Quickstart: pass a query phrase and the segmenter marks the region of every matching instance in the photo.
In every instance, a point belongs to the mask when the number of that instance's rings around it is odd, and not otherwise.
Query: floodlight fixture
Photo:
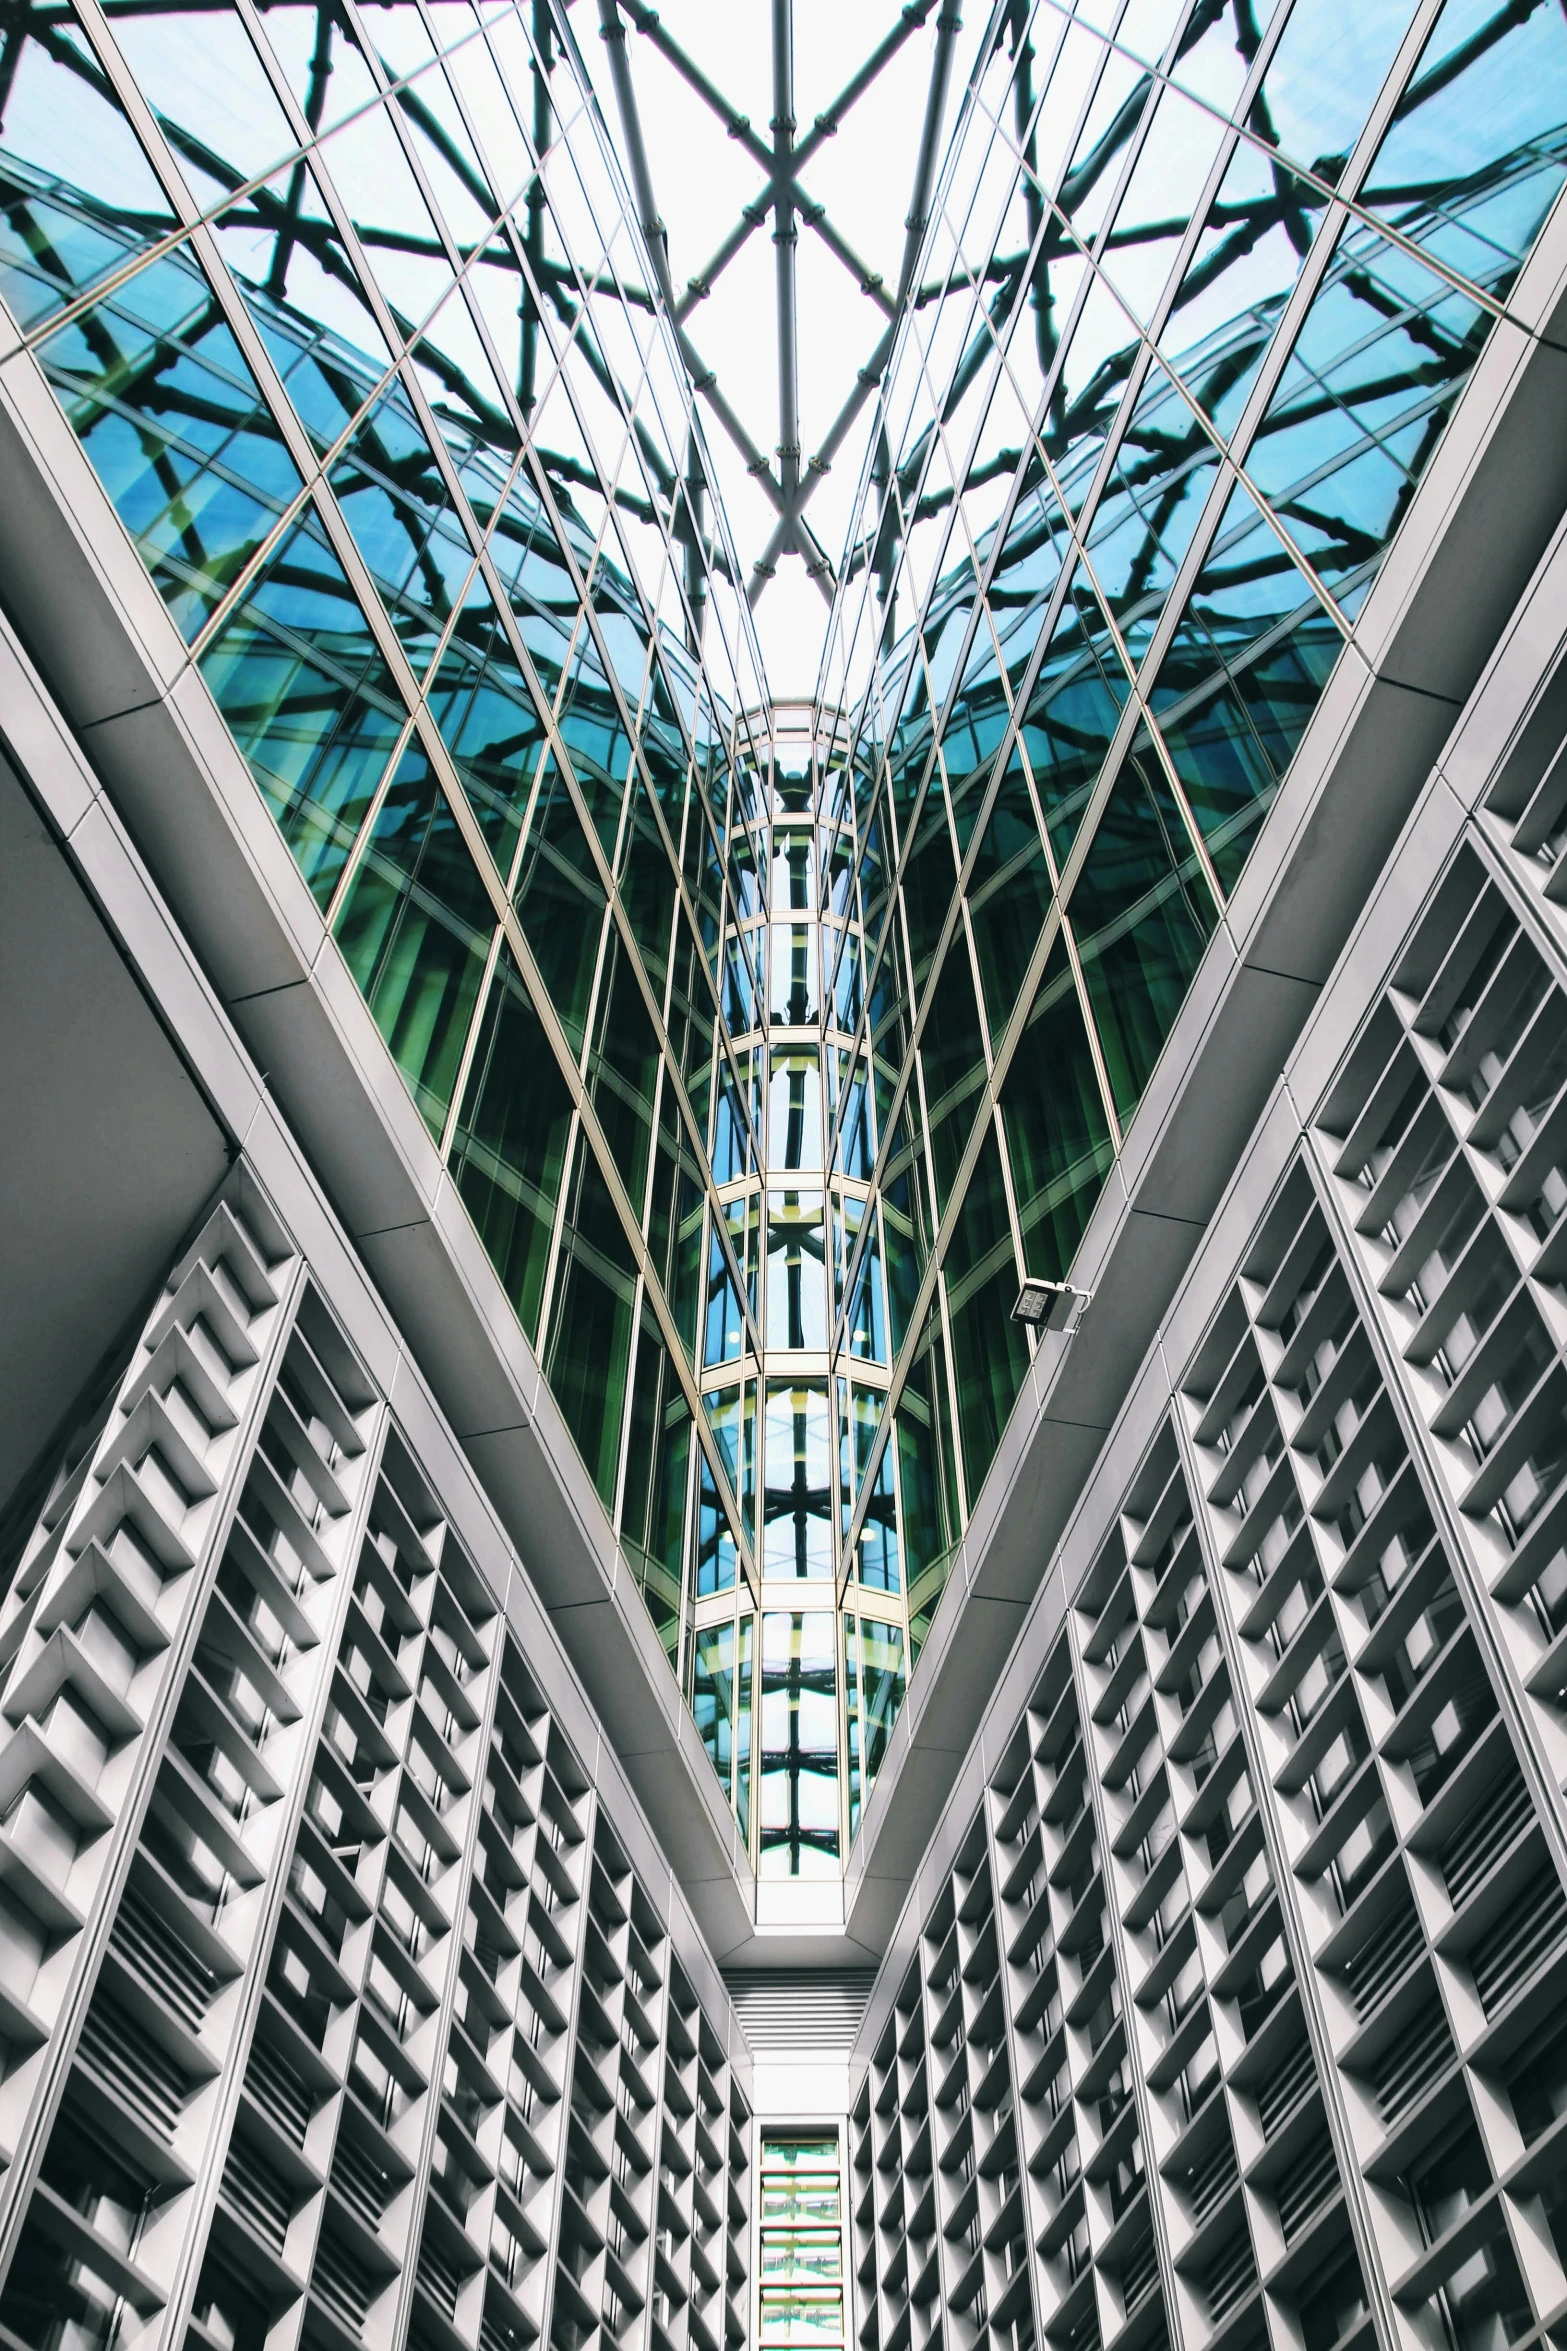
[[[1077,1328],[1092,1297],[1092,1292],[1079,1289],[1068,1283],[1027,1277],[1023,1282],[1012,1310],[1012,1319],[1036,1330],[1060,1330],[1070,1335]]]

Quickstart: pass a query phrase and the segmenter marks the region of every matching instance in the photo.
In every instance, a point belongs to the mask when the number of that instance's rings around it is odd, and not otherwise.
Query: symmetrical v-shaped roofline
[[[838,579],[833,560],[812,529],[805,511],[854,424],[878,389],[914,286],[927,231],[961,12],[953,0],[939,10],[898,278],[893,288],[857,254],[804,184],[803,173],[888,65],[937,8],[937,0],[907,0],[900,17],[801,137],[794,110],[794,0],[771,0],[773,114],[770,145],[642,0],[598,0],[601,35],[607,47],[620,127],[642,231],[665,307],[693,385],[777,510],[775,530],[751,568],[746,597],[754,610],[784,554],[798,553],[830,608]],[[655,47],[765,175],[764,183],[706,262],[678,291],[674,284],[643,129],[628,26]],[[770,217],[775,250],[778,438],[773,461],[758,447],[693,340],[688,324],[720,276]],[[817,448],[807,456],[800,435],[799,376],[802,329],[796,259],[801,224],[816,235],[885,317],[886,324]]]

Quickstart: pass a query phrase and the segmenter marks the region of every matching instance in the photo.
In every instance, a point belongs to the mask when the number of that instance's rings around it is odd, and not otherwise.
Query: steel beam
[[[778,351],[779,474],[786,517],[797,509],[800,479],[797,335],[797,242],[792,155],[795,121],[793,107],[793,0],[772,0],[773,142],[773,192]]]

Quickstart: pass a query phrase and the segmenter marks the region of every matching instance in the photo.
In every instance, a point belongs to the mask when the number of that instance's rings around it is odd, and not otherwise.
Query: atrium
[[[1567,18],[1560,0],[608,0],[0,0],[0,2351],[1533,2351],[1567,2344]]]

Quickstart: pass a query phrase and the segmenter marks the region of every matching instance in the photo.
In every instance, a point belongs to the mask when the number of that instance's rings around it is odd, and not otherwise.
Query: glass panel
[[[961,1205],[944,1264],[960,1435],[969,1501],[977,1495],[1029,1365],[1028,1341],[1010,1313],[1018,1292],[1018,1270],[1006,1195],[1001,1152],[990,1122]]]
[[[531,789],[539,768],[544,737],[542,721],[483,583],[475,580],[458,615],[453,634],[426,693],[429,704],[500,873],[508,874]]]
[[[767,1293],[766,1343],[769,1348],[824,1351],[827,1344],[826,1243],[824,1198],[820,1192],[775,1192],[768,1195],[767,1230]]]
[[[152,265],[168,310],[179,312],[178,323],[159,335],[113,301],[82,315],[50,338],[39,355],[67,415],[186,641],[193,640],[300,488],[300,478],[203,276],[184,259]]]
[[[1560,93],[1567,70],[1567,28],[1560,10],[1547,6],[1511,9],[1492,0],[1447,0],[1360,192],[1360,201],[1455,268],[1500,297],[1511,287],[1518,261],[1528,252],[1567,170],[1567,127]]]
[[[334,926],[344,957],[433,1134],[443,1131],[496,920],[491,900],[421,747],[410,745],[388,790]]]
[[[762,1562],[764,1576],[829,1578],[833,1575],[831,1438],[826,1383],[822,1382],[768,1383],[765,1415]]]
[[[850,1614],[845,1619],[847,1691],[849,1826],[851,1843],[857,1831],[864,1800],[871,1792],[901,1706],[904,1692],[903,1637],[901,1628]],[[863,1700],[863,1761],[862,1756],[861,1705]]]
[[[1348,611],[1358,609],[1438,440],[1452,406],[1489,331],[1490,315],[1370,231],[1358,229],[1346,236],[1304,322],[1246,461],[1253,478],[1278,509],[1293,537]]]
[[[815,1049],[783,1048],[771,1052],[768,1119],[768,1158],[771,1169],[821,1170],[823,1149],[821,1085],[818,1055]]]
[[[732,1492],[738,1500],[747,1530],[752,1525],[756,1478],[756,1382],[748,1380],[737,1387],[711,1392],[704,1397],[707,1420],[716,1440]],[[699,1577],[698,1591],[726,1589],[734,1582],[736,1563],[732,1545],[721,1545],[712,1558],[711,1573]]]
[[[308,520],[290,532],[245,599],[200,656],[199,668],[302,872],[323,910],[329,904],[407,716],[392,679],[376,648],[366,617],[335,561]]]
[[[1052,900],[1053,888],[1021,749],[1013,747],[967,883],[970,917],[993,1047],[1011,1015]]]
[[[579,1132],[562,1229],[562,1265],[556,1279],[545,1368],[550,1387],[603,1502],[613,1508],[631,1343],[636,1271],[632,1250],[585,1135]]]
[[[731,1796],[737,1695],[736,1680],[736,1627],[730,1622],[697,1630],[693,1644],[693,1683],[691,1705],[697,1728],[727,1799]]]
[[[970,1130],[979,1094],[987,1076],[982,1034],[966,942],[961,933],[952,941],[932,993],[920,1047],[938,1211],[945,1207]]]
[[[1118,1115],[1129,1120],[1185,996],[1217,916],[1170,787],[1145,736],[1133,746],[1112,792],[1068,908]]]
[[[837,1617],[830,1611],[796,1614],[773,1611],[762,1617],[760,1867],[763,1876],[814,1877],[836,1875],[839,1855]]]
[[[205,210],[241,181],[258,178],[299,145],[236,10],[222,5],[199,7],[172,5],[161,11],[111,0],[104,11],[141,94],[153,108],[199,205]]]
[[[659,1064],[659,1043],[634,962],[618,930],[611,930],[588,1070],[591,1099],[614,1166],[629,1196],[633,1214],[642,1222]]]
[[[572,1098],[508,946],[503,942],[490,990],[452,1144],[453,1178],[530,1342],[536,1340],[572,1113]]]
[[[578,1054],[584,1044],[607,899],[574,802],[556,761],[545,759],[542,779],[528,824],[526,840],[512,885],[513,902],[555,1010]]]
[[[461,599],[473,565],[473,553],[453,509],[434,457],[399,391],[382,399],[361,423],[329,478],[364,562],[380,588],[397,634],[417,675],[427,669],[445,625]]]
[[[896,1412],[895,1423],[906,1588],[909,1592],[911,1673],[946,1582],[959,1529],[957,1468],[945,1371],[945,1348],[938,1316],[930,1316]]]
[[[1232,678],[1189,699],[1162,719],[1161,730],[1221,885],[1227,895],[1233,890],[1262,820],[1338,658],[1343,639],[1327,614],[1314,608]]]
[[[686,1517],[691,1510],[688,1470],[691,1460],[691,1410],[665,1345],[644,1307],[625,1456],[625,1481],[620,1499],[620,1536],[671,1666],[679,1653],[679,1611],[686,1544]]]
[[[1024,1273],[1047,1280],[1064,1280],[1113,1159],[1113,1146],[1087,1033],[1064,941],[1057,937],[1015,1053],[1000,1089],[1000,1108],[1021,1232]]]
[[[736,1809],[743,1838],[749,1841],[751,1821],[751,1760],[753,1708],[754,1641],[755,1617],[744,1613],[739,1620],[736,1727],[735,1732],[736,1760],[735,1781]]]
[[[1367,0],[1350,13],[1331,0],[1298,0],[1266,71],[1248,119],[1254,131],[1335,185],[1410,20],[1409,0]]]
[[[100,277],[176,226],[174,215],[134,133],[79,30],[62,14],[29,21],[25,14],[8,25],[5,52],[6,76],[0,89],[0,291],[24,331],[36,326]]]

